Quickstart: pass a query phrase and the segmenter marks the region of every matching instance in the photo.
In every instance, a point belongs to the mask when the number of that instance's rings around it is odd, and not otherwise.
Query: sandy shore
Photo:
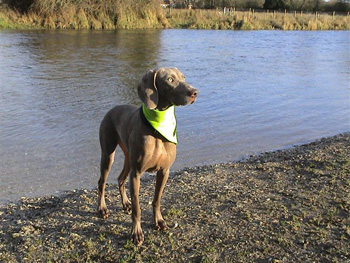
[[[145,234],[145,241],[142,246],[136,247],[128,240],[132,222],[130,216],[123,213],[116,185],[109,185],[107,189],[107,200],[111,215],[106,221],[99,218],[96,211],[97,191],[84,189],[67,192],[59,196],[30,199],[24,198],[17,202],[0,206],[0,262],[350,262],[350,132],[307,144],[284,150],[253,156],[244,161],[185,169],[176,173],[169,180],[162,200],[163,214],[171,228],[165,232],[153,231],[151,202],[154,189],[154,180],[144,178],[141,185],[141,200],[143,227]]]

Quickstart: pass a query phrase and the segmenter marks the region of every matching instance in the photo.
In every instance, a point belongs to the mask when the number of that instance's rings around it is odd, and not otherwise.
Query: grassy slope
[[[337,30],[341,29],[346,30],[350,30],[350,16],[334,16],[323,14],[316,18],[315,14],[308,14],[278,13],[250,12],[237,12],[225,15],[222,12],[210,10],[173,10],[166,15],[170,24],[175,27],[184,28],[209,29],[224,29],[247,30],[269,30],[273,29],[288,30]]]
[[[110,29],[123,28],[127,29],[134,28],[180,28],[213,29],[258,30],[264,29],[299,30],[350,30],[350,16],[337,15],[333,17],[332,15],[322,14],[316,18],[315,14],[297,14],[246,12],[237,12],[226,15],[219,11],[211,10],[162,10],[157,3],[139,0],[131,1],[102,1],[96,2],[88,0],[83,0],[73,4],[72,1],[58,0],[34,0],[34,4],[26,12],[21,13],[3,5],[0,9],[0,28],[45,28],[76,29]]]
[[[116,1],[98,1],[84,0],[78,1],[56,0],[34,0],[29,9],[24,12],[19,12],[14,8],[3,5],[0,10],[0,26],[5,27],[15,27],[19,28],[26,27],[38,28],[45,27],[43,28],[78,29],[96,29],[135,28],[158,28],[167,26],[167,21],[159,5],[154,1],[146,1],[138,0],[130,1],[126,0]]]

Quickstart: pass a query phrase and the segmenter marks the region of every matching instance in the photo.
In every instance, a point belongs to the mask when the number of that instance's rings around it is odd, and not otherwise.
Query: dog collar
[[[142,106],[142,112],[149,124],[164,137],[169,141],[176,144],[178,143],[177,138],[176,124],[177,125],[175,114],[175,106],[172,106],[167,109],[163,111],[160,111],[155,109],[151,110],[147,108],[143,103]]]

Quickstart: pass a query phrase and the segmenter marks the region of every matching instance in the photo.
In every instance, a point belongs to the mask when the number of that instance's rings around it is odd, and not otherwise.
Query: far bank
[[[289,12],[282,12],[266,10],[257,10],[251,9],[244,11],[237,11],[233,8],[228,8],[212,10],[202,9],[182,9],[162,8],[151,1],[142,5],[135,5],[135,2],[122,1],[112,4],[88,4],[81,1],[80,3],[60,5],[57,1],[51,1],[56,3],[46,6],[44,1],[32,5],[32,6],[24,11],[12,8],[4,4],[0,4],[0,28],[9,29],[81,29],[104,30],[127,29],[166,28],[241,30],[350,30],[350,15],[345,13],[341,14],[336,12],[326,13],[315,12],[313,13],[306,13],[293,11]]]

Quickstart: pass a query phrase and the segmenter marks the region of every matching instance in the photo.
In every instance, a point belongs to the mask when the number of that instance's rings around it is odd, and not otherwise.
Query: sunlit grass
[[[4,5],[0,8],[0,27],[38,27],[68,29],[104,29],[127,28],[158,28],[167,26],[167,21],[164,13],[160,6],[154,1],[143,1],[139,0],[131,1],[124,0],[118,1],[97,1],[85,0],[79,1],[57,0],[35,0],[26,12],[20,12]]]
[[[170,28],[211,29],[256,30],[268,30],[272,29],[285,30],[350,30],[350,15],[338,15],[323,13],[319,14],[287,12],[257,11],[252,10],[246,11],[228,11],[224,14],[223,10],[202,10],[198,9],[194,10],[178,9],[162,9],[157,1],[145,1],[139,0],[129,1],[125,0],[117,1],[110,0],[102,1],[83,0],[79,1],[57,0],[33,0],[33,4],[27,10],[20,12],[15,8],[9,7],[4,4],[0,7],[0,28],[38,28],[61,29],[104,29],[108,30],[120,28],[124,29],[145,28]]]
[[[229,12],[225,15],[222,11],[214,10],[168,10],[167,17],[172,26],[178,28],[212,29],[224,29],[247,30],[264,30],[269,29],[292,30],[336,30],[341,29],[346,30],[350,30],[350,17],[341,15],[317,14],[319,15],[314,14],[267,12],[256,12],[251,10],[245,12],[241,11]]]

